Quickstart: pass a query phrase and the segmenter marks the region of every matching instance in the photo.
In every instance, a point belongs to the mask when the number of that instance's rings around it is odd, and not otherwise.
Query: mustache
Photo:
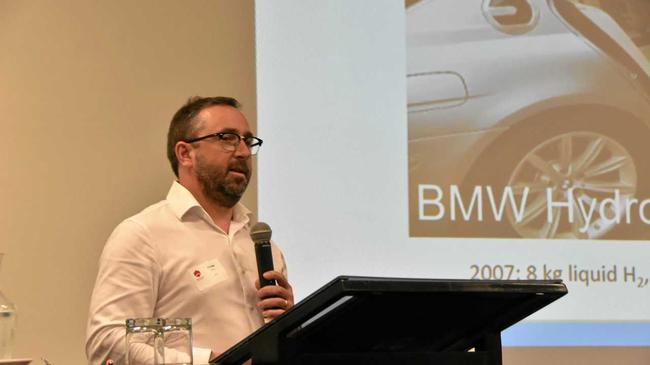
[[[228,167],[229,170],[232,170],[240,172],[247,174],[249,174],[251,169],[250,169],[246,163],[246,161],[238,161],[229,164]]]

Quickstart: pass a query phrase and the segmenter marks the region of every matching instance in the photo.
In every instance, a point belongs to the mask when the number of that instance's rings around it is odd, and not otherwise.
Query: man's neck
[[[198,185],[194,186],[193,184],[179,181],[179,183],[189,190],[201,206],[209,215],[214,223],[227,234],[229,233],[230,224],[232,220],[234,212],[234,207],[226,207],[215,202],[206,196]]]
[[[211,203],[211,201],[206,199],[205,201],[198,201],[212,219],[215,224],[220,228],[227,234],[229,233],[230,224],[233,218],[234,208],[228,208],[224,207]]]

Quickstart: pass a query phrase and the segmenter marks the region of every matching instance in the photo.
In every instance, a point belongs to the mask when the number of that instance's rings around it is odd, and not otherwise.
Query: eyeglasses
[[[253,136],[242,136],[236,133],[220,132],[185,140],[183,141],[187,143],[194,143],[209,138],[216,138],[227,152],[232,152],[236,151],[242,140],[250,151],[251,155],[256,155],[263,142],[263,140]]]

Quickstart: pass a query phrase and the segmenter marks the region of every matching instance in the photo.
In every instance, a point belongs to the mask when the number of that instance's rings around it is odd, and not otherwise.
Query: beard
[[[199,157],[197,157],[196,166],[196,176],[205,196],[217,204],[229,208],[233,207],[241,198],[246,189],[251,176],[251,172],[245,160],[236,160],[232,162],[225,168],[223,168],[209,164]],[[232,170],[240,172],[245,176],[237,175],[233,175],[229,173]]]

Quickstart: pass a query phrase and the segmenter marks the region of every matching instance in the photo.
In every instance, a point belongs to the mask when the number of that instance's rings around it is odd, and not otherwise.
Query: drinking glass
[[[160,365],[164,364],[164,347],[163,334],[164,320],[157,318],[135,318],[126,320],[126,365]]]
[[[165,364],[184,365],[193,364],[192,345],[192,325],[191,318],[165,318],[163,321],[163,336],[165,352]]]

